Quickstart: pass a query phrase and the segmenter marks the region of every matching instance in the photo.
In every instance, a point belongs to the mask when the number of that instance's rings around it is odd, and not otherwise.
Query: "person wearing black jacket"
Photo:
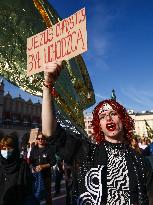
[[[147,194],[147,178],[149,170],[147,168],[144,158],[139,155],[135,150],[131,148],[131,141],[133,136],[134,122],[124,107],[117,102],[116,100],[112,99],[105,100],[99,103],[95,108],[93,112],[93,118],[92,123],[94,143],[85,137],[83,133],[78,134],[69,130],[64,129],[57,123],[53,105],[53,98],[50,94],[53,86],[57,79],[62,69],[61,62],[53,62],[45,65],[44,68],[43,99],[42,108],[42,128],[43,134],[50,139],[50,143],[56,145],[56,149],[57,155],[61,157],[64,161],[73,165],[73,184],[71,205],[83,205],[87,204],[98,205],[110,205],[114,204],[125,205],[149,205],[149,202]]]
[[[30,155],[29,161],[32,166],[32,171],[35,178],[34,183],[34,189],[35,197],[40,201],[44,199],[45,199],[46,203],[46,205],[50,205],[52,204],[51,189],[51,178],[52,166],[54,166],[56,162],[54,146],[50,146],[47,142],[45,137],[43,136],[41,132],[39,132],[36,139],[37,143],[36,142],[37,145],[32,148]]]
[[[37,202],[32,194],[32,177],[30,169],[26,161],[20,158],[20,153],[18,147],[18,141],[15,137],[9,136],[3,136],[0,142],[0,205],[9,205],[13,204],[18,205],[27,205],[25,204],[32,205],[39,204]]]

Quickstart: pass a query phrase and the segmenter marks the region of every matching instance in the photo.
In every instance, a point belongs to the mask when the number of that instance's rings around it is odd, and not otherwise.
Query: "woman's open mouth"
[[[116,124],[112,122],[111,123],[107,123],[106,125],[106,129],[109,131],[114,131],[116,128]]]

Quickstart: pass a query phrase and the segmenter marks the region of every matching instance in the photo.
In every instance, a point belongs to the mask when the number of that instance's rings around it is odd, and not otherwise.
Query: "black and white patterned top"
[[[125,204],[130,204],[129,182],[128,170],[127,163],[125,156],[125,154],[126,150],[124,144],[114,144],[107,142],[106,141],[104,145],[107,153],[108,158],[107,165],[107,184],[108,192],[107,205],[111,205],[116,204],[120,205]]]
[[[105,141],[105,142],[98,145],[90,143],[87,141],[83,140],[81,136],[76,134],[72,135],[68,132],[64,130],[60,127],[58,127],[54,136],[50,139],[50,143],[56,146],[56,151],[59,156],[67,162],[73,165],[73,178],[72,199],[73,205],[88,205],[86,204],[95,205],[149,205],[148,200],[146,186],[146,174],[143,159],[136,154],[133,149],[130,148],[129,145],[123,144],[113,144]]]

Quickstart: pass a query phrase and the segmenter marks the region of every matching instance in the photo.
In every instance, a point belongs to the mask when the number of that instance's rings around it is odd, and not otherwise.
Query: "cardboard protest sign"
[[[38,134],[39,128],[34,128],[36,129],[31,129],[30,134],[29,143],[31,143],[35,142],[36,139]]]
[[[58,60],[68,60],[86,51],[87,51],[87,40],[86,23],[86,19],[85,8],[83,8],[71,16],[59,22],[50,28],[46,29],[46,30],[35,35],[27,39],[27,75],[29,76],[36,73],[43,71],[43,65],[46,63]]]

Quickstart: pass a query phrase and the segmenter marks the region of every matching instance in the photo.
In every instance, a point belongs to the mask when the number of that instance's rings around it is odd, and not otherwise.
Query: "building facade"
[[[145,120],[153,131],[153,112],[149,111],[151,112],[147,111],[144,111],[140,113],[134,113],[129,115],[133,118],[133,119],[135,123],[135,134],[136,134],[142,137],[148,137],[147,130],[145,122]]]
[[[18,97],[14,98],[13,98],[9,92],[5,94],[4,89],[4,83],[2,79],[0,82],[0,132],[4,134],[9,134],[13,132],[17,132],[16,133],[19,138],[19,141],[21,141],[22,136],[28,132],[35,128],[40,128],[41,126],[41,102],[33,103],[30,98],[27,102],[19,95]]]

